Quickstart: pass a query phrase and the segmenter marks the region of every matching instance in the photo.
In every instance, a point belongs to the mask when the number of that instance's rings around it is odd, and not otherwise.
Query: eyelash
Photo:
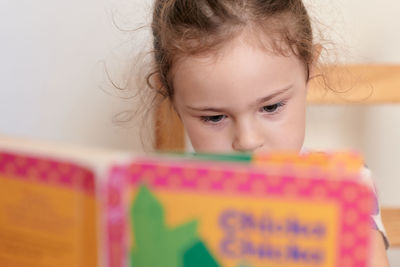
[[[286,102],[284,101],[280,102],[279,102],[272,105],[263,106],[261,109],[262,114],[263,113],[266,113],[270,115],[273,115],[277,113],[281,110],[282,107],[286,105]],[[266,108],[268,109],[268,108],[272,109],[271,108],[274,110],[267,111]]]
[[[270,115],[273,115],[279,112],[282,107],[286,105],[286,102],[283,101],[272,105],[263,106],[261,109],[262,114],[263,113],[266,113]],[[228,117],[225,115],[214,115],[212,116],[202,116],[200,117],[202,121],[210,124],[214,124],[215,125],[220,123],[225,119]],[[271,108],[274,110],[268,111],[266,110],[266,108]]]
[[[221,121],[227,117],[226,115],[216,115],[212,116],[201,116],[201,120],[207,123],[213,124],[217,124],[221,122]],[[217,119],[217,121],[213,121],[213,119]]]

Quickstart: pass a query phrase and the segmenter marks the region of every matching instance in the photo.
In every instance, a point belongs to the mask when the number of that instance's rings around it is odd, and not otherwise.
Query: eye
[[[215,115],[213,116],[201,116],[201,120],[205,121],[206,122],[213,123],[215,124],[220,122],[227,117],[225,116],[227,115]]]
[[[281,107],[285,105],[285,103],[281,102],[271,105],[263,106],[262,108],[262,112],[270,113],[274,113]]]

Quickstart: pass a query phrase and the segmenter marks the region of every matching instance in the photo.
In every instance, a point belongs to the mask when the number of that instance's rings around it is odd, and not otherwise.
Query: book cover
[[[358,182],[362,159],[352,154],[317,154],[303,156],[284,154],[254,157],[251,164],[214,162],[138,160],[128,166],[115,166],[112,170],[107,184],[106,215],[108,234],[108,246],[109,266],[216,266],[237,267],[330,266],[367,266],[369,253],[370,213],[373,206],[371,190]]]
[[[359,171],[362,165],[362,159],[354,153],[314,153],[299,155],[285,153],[265,155],[240,156],[185,157],[177,155],[121,155],[109,152],[108,160],[101,160],[89,153],[79,156],[60,157],[64,152],[54,153],[50,150],[37,153],[35,148],[13,150],[9,145],[6,149],[0,147],[0,266],[31,266],[40,267],[59,266],[156,267],[169,266],[284,267],[320,266],[325,267],[368,267],[370,220],[370,214],[375,204],[371,190],[360,182]]]

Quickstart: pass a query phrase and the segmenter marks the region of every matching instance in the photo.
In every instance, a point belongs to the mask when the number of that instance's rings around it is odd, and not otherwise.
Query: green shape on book
[[[172,229],[168,229],[165,225],[164,218],[164,210],[162,206],[152,194],[145,186],[141,186],[131,209],[131,217],[135,240],[135,246],[131,252],[131,266],[138,267],[183,267],[183,255],[185,251],[198,241],[198,237],[196,232],[197,226],[197,221],[192,221]]]
[[[203,242],[199,241],[196,243],[184,253],[184,267],[216,267],[220,266],[218,264],[211,255],[207,249]]]
[[[174,156],[181,157],[189,159],[197,160],[214,161],[219,161],[240,162],[251,162],[253,158],[253,155],[248,153],[232,153],[228,154],[212,153],[214,154],[208,153],[199,153],[195,152],[191,153],[173,152],[158,152],[159,154],[164,155]]]

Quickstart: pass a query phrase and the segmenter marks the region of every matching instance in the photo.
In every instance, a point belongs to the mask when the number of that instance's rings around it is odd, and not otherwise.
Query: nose
[[[232,144],[232,148],[236,151],[243,152],[253,152],[262,147],[264,144],[263,136],[261,131],[255,123],[245,123],[247,124],[238,125],[235,130],[235,136],[234,140]]]

